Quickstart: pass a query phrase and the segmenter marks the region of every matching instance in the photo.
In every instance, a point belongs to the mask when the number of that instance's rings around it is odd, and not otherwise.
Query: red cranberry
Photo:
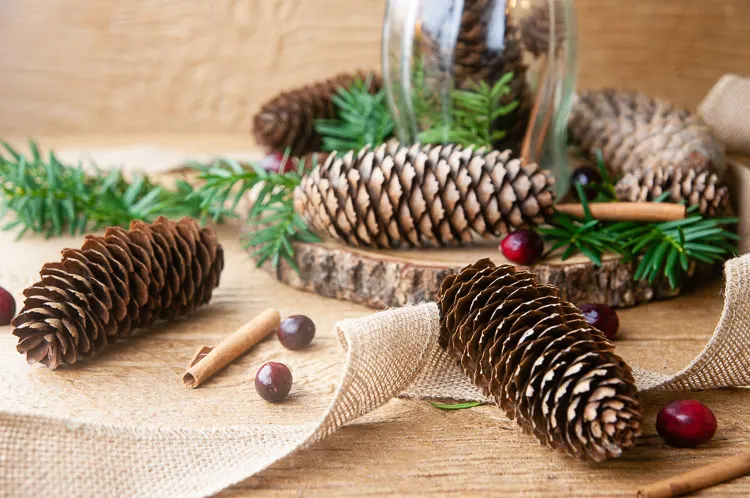
[[[280,152],[274,152],[263,158],[260,162],[260,166],[265,170],[278,173],[285,173],[294,169],[294,162],[291,158],[287,158],[286,162],[284,161],[285,155]]]
[[[255,378],[255,388],[259,395],[264,399],[270,402],[279,402],[285,399],[291,389],[293,380],[291,372],[287,366],[283,364],[275,362],[269,362],[260,367]]]
[[[689,448],[695,447],[710,440],[715,434],[717,427],[717,421],[711,410],[699,401],[693,400],[680,400],[667,405],[658,412],[656,423],[656,429],[669,445],[678,447]]]
[[[544,251],[544,242],[541,236],[537,232],[530,230],[520,230],[511,233],[504,238],[501,243],[500,248],[504,256],[509,260],[515,263],[523,265],[529,265],[541,257]]]
[[[316,329],[314,323],[309,317],[302,315],[294,315],[285,319],[281,322],[277,332],[278,337],[283,346],[291,350],[297,350],[306,347],[314,338]]]
[[[10,324],[15,315],[16,307],[15,301],[12,295],[2,287],[0,287],[0,326],[2,326]]]
[[[584,304],[579,307],[588,323],[603,332],[608,339],[613,339],[619,330],[619,319],[615,310],[608,305],[596,303]]]
[[[574,171],[571,179],[572,185],[579,184],[584,188],[585,195],[589,201],[593,200],[597,194],[597,190],[592,185],[602,183],[602,176],[598,169],[590,166],[582,166]],[[577,189],[573,191],[577,193]]]

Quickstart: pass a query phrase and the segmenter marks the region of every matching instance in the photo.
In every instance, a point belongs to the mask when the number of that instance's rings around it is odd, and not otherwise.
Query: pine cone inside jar
[[[689,207],[698,206],[701,214],[710,217],[729,213],[731,209],[729,202],[730,198],[728,188],[720,182],[716,174],[708,170],[691,169],[683,170],[670,166],[663,168],[658,168],[628,173],[616,183],[615,190],[619,200],[629,202],[652,202],[666,192],[670,193],[667,201],[676,202],[685,202]]]
[[[503,130],[506,134],[504,138],[493,144],[494,148],[501,150],[510,149],[518,154],[529,121],[533,98],[531,90],[526,80],[527,67],[523,59],[521,32],[516,19],[509,13],[495,11],[503,4],[489,0],[465,0],[455,49],[453,73],[458,87],[470,90],[478,83],[484,81],[491,87],[507,73],[514,73],[510,86],[510,92],[501,99],[500,106],[506,106],[517,100],[519,106],[507,115],[499,117],[493,125],[494,130]],[[502,34],[501,44],[496,40],[498,32]]]
[[[224,263],[223,250],[212,230],[200,227],[194,219],[185,218],[176,223],[160,217],[152,225],[135,220],[128,231],[118,227],[108,228],[103,236],[88,235],[81,249],[65,249],[60,262],[45,264],[40,272],[41,280],[24,291],[25,301],[23,309],[13,321],[13,333],[19,340],[16,350],[26,355],[29,363],[41,363],[53,370],[64,364],[71,365],[102,350],[110,343],[131,335],[135,329],[150,327],[155,321],[169,319],[192,312],[199,306],[209,302],[214,288],[218,286]]]
[[[551,15],[550,8],[550,3],[546,0],[534,2],[527,16],[523,18],[520,24],[522,36],[523,46],[535,57],[539,57],[547,54],[550,50],[550,41],[552,34],[551,32],[554,28],[555,51],[560,50],[564,43],[566,37],[563,6],[559,0],[555,0],[552,4],[554,9],[555,19],[554,27],[550,19]]]
[[[601,150],[606,166],[616,175],[659,168],[671,167],[682,170],[694,169],[715,171],[720,178],[726,163],[723,148],[713,136],[711,130],[698,116],[664,101],[636,93],[609,90],[601,91],[585,91],[579,94],[577,101],[573,107],[569,124],[569,131],[572,141],[592,157],[597,150]]]
[[[558,289],[554,286],[537,284],[535,274],[516,270],[510,265],[495,266],[489,259],[484,259],[445,279],[439,292],[438,305],[440,312],[440,345],[456,360],[473,383],[484,390],[511,419],[515,418],[525,433],[532,434],[543,444],[563,451],[576,458],[601,461],[620,456],[623,450],[634,445],[635,438],[639,436],[642,417],[641,406],[631,370],[620,357],[613,353],[614,347],[603,333],[589,325],[578,308],[560,298]]]
[[[315,121],[322,119],[335,119],[338,113],[332,99],[339,89],[351,87],[356,81],[369,82],[369,91],[374,94],[382,89],[382,80],[379,75],[372,73],[358,72],[350,74],[341,74],[326,80],[281,93],[263,105],[254,118],[254,135],[258,143],[274,151],[284,151],[290,147],[292,156],[300,156],[321,150],[322,137],[314,130]]]
[[[306,175],[295,192],[295,208],[315,231],[350,245],[381,248],[446,246],[472,243],[476,237],[487,238],[500,236],[515,228],[542,223],[552,209],[554,177],[534,164],[522,164],[519,159],[511,158],[510,151],[500,152],[454,146],[419,146],[405,147],[391,142],[370,150],[369,146],[355,154],[351,152],[341,158],[333,154],[321,165]]]

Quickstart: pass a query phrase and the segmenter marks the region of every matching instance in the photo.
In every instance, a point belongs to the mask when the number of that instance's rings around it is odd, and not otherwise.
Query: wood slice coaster
[[[295,288],[328,297],[350,301],[378,309],[435,300],[442,280],[447,276],[480,259],[488,257],[498,264],[511,264],[497,249],[496,244],[457,248],[406,250],[381,250],[354,248],[331,242],[313,243],[297,242],[294,246],[299,274],[283,260],[276,270],[267,262],[262,268],[280,281]],[[622,263],[617,255],[605,255],[602,267],[597,267],[583,255],[577,255],[563,262],[559,257],[550,257],[531,267],[541,282],[558,286],[566,299],[578,304],[596,302],[618,307],[626,307],[654,300],[670,298],[679,294],[680,288],[673,290],[665,283],[652,285],[632,280],[635,269],[634,263]],[[701,272],[692,272],[694,280],[700,273],[704,278],[711,273],[710,269],[701,268]]]

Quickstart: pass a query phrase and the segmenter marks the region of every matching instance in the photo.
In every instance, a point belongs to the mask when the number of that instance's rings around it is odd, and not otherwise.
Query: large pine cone
[[[258,143],[275,151],[284,151],[290,147],[292,156],[300,156],[321,150],[322,137],[314,130],[315,121],[319,119],[333,119],[337,117],[337,111],[332,99],[339,89],[348,88],[357,81],[370,82],[370,93],[377,93],[382,87],[382,80],[378,74],[360,72],[351,74],[341,74],[327,80],[308,85],[282,93],[267,102],[254,117],[254,134]]]
[[[457,361],[472,381],[494,399],[510,418],[515,418],[524,431],[537,437],[542,443],[564,451],[577,458],[601,461],[619,456],[623,449],[633,446],[635,438],[640,434],[641,406],[631,370],[613,351],[614,346],[601,332],[589,325],[576,307],[560,298],[557,287],[537,284],[535,274],[515,270],[511,265],[497,266],[484,259],[445,279],[439,292],[438,303],[440,311],[440,344]]]
[[[103,349],[111,342],[130,335],[134,329],[150,327],[156,320],[170,319],[191,312],[211,299],[213,289],[219,285],[220,274],[224,265],[223,250],[212,230],[199,227],[195,220],[186,218],[176,223],[160,217],[151,225],[135,220],[128,231],[118,227],[108,228],[103,236],[87,236],[81,249],[65,249],[61,262],[45,264],[40,273],[41,280],[24,291],[25,299],[24,308],[13,321],[13,334],[19,338],[17,349],[32,363],[40,362],[53,370],[64,363],[70,365]]]
[[[605,162],[615,175],[671,166],[677,169],[686,170],[695,168],[716,170],[720,176],[725,164],[725,157],[722,147],[713,136],[709,127],[697,116],[664,101],[651,98],[643,94],[607,90],[582,92],[572,110],[569,126],[570,138],[585,151],[592,155],[600,148]]]
[[[477,236],[485,238],[502,235],[514,228],[543,223],[545,215],[551,211],[554,198],[552,187],[554,180],[550,173],[534,164],[523,165],[519,159],[511,159],[509,151],[502,152],[452,146],[413,146],[409,148],[394,144],[384,144],[373,150],[364,147],[356,156],[350,151],[344,158],[332,155],[321,165],[305,176],[295,192],[295,208],[317,232],[352,245],[381,248],[442,246],[469,243]]]
[[[618,197],[621,201],[634,202],[643,202],[652,201],[666,192],[670,194],[668,200],[672,202],[686,202],[688,206],[699,206],[700,213],[709,217],[728,213],[730,209],[728,188],[720,182],[716,174],[708,170],[691,169],[682,170],[670,167],[628,173],[617,183],[615,189]]]

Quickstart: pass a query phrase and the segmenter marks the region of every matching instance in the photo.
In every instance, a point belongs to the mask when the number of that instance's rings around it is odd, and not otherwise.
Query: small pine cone
[[[713,136],[711,130],[698,116],[661,100],[651,98],[642,94],[606,90],[601,92],[587,91],[581,93],[573,107],[569,125],[570,138],[586,152],[593,156],[599,148],[602,152],[604,161],[615,175],[671,166],[677,169],[712,169],[721,175],[725,164],[724,150]]]
[[[549,45],[552,26],[550,22],[550,4],[545,0],[544,1],[533,4],[529,13],[520,23],[523,45],[533,56],[539,57],[548,53],[550,49]],[[566,39],[563,6],[558,0],[553,3],[555,10],[555,23],[554,27],[555,31],[554,38],[556,42],[556,51],[560,49]]]
[[[440,345],[456,360],[473,383],[484,390],[511,419],[515,418],[525,433],[535,435],[541,443],[566,452],[576,458],[601,461],[619,456],[623,449],[633,446],[635,438],[640,435],[641,405],[631,370],[613,351],[614,346],[602,333],[588,324],[578,308],[560,298],[557,287],[537,284],[535,275],[506,265],[496,266],[488,259],[484,259],[445,279],[441,286],[438,299],[440,314]]]
[[[514,228],[541,223],[552,208],[554,177],[534,164],[523,165],[519,159],[511,159],[509,151],[502,152],[452,146],[413,146],[409,148],[392,143],[382,145],[375,149],[364,148],[355,156],[353,151],[342,157],[332,155],[320,166],[305,176],[295,192],[295,210],[306,218],[314,230],[351,245],[381,248],[442,246],[469,243],[477,236],[485,238],[502,235]]]
[[[709,217],[726,214],[730,211],[728,188],[720,182],[716,174],[708,170],[691,169],[687,170],[681,170],[670,167],[628,173],[618,181],[615,188],[617,196],[621,201],[634,202],[641,202],[652,201],[666,192],[670,192],[669,201],[678,202],[686,201],[688,206],[699,206],[700,213]]]
[[[336,118],[336,108],[332,99],[339,89],[349,87],[356,81],[370,82],[371,93],[377,93],[382,87],[382,81],[379,75],[372,73],[359,72],[351,74],[341,74],[327,80],[308,85],[282,93],[267,102],[254,117],[254,134],[258,143],[273,150],[282,152],[290,147],[292,156],[302,156],[309,153],[320,151],[322,138],[314,129],[315,120]]]
[[[194,219],[185,218],[176,223],[160,217],[153,225],[134,220],[129,231],[116,227],[108,228],[103,236],[87,235],[81,249],[65,249],[60,262],[45,264],[40,272],[41,280],[24,291],[25,306],[13,322],[13,334],[20,338],[16,350],[26,355],[29,363],[42,363],[53,370],[62,364],[71,365],[105,348],[109,343],[130,335],[136,328],[147,328],[157,320],[170,319],[190,312],[211,299],[213,289],[219,285],[219,278],[224,265],[223,251],[212,230],[199,227]]]

